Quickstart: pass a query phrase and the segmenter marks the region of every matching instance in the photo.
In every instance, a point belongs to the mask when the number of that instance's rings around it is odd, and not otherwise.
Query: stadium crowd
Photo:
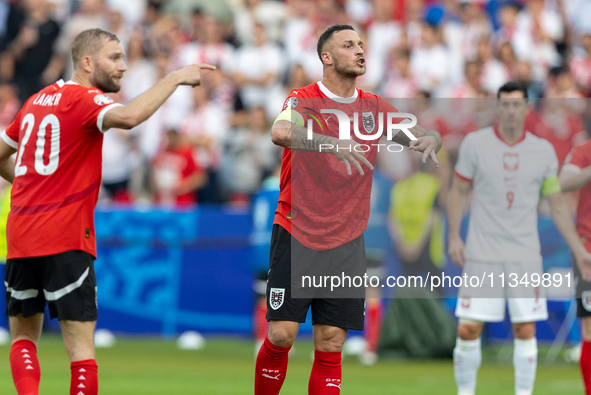
[[[442,112],[429,113],[430,99],[465,99],[488,98],[510,79],[525,83],[531,98],[579,99],[576,105],[553,105],[548,100],[530,112],[529,130],[552,141],[561,163],[574,145],[586,139],[587,99],[591,94],[591,0],[524,0],[520,1],[484,0],[279,0],[190,1],[158,0],[4,0],[0,2],[0,127],[7,127],[22,104],[33,93],[61,78],[68,81],[72,72],[69,49],[74,37],[83,30],[94,26],[116,33],[125,48],[127,68],[120,93],[111,96],[123,104],[153,85],[169,71],[191,63],[212,63],[219,68],[206,74],[203,87],[179,89],[152,118],[131,131],[115,130],[105,135],[103,165],[103,199],[120,202],[147,201],[175,204],[202,202],[246,203],[280,162],[281,150],[271,143],[270,126],[290,91],[321,79],[322,65],[316,52],[317,38],[330,24],[352,24],[365,42],[367,72],[360,80],[360,88],[387,98],[423,99],[416,104],[423,125],[440,130],[447,149],[453,153],[465,133],[491,124],[486,106],[478,111],[458,111],[466,117],[445,117]]]

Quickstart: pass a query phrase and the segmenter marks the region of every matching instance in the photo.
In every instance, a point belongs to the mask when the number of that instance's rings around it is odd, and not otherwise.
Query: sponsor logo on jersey
[[[102,106],[106,104],[110,104],[114,102],[114,100],[107,96],[101,94],[97,94],[94,98],[94,101],[97,105]]]
[[[272,309],[275,310],[279,309],[282,305],[284,301],[285,288],[271,288],[270,293],[270,298],[269,302]]]
[[[519,158],[517,153],[504,153],[503,159],[504,167],[506,170],[510,171],[514,171],[518,169],[519,162]]]
[[[462,308],[464,308],[466,309],[470,307],[470,298],[464,297],[466,298],[462,298],[461,304]]]

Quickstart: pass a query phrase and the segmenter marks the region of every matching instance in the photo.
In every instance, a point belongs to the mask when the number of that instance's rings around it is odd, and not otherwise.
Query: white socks
[[[531,395],[533,390],[535,380],[537,365],[537,359],[538,351],[536,338],[526,340],[514,339],[514,350],[513,361],[515,372],[515,391],[516,395]]]
[[[477,373],[481,363],[481,342],[480,338],[476,340],[469,341],[463,340],[458,337],[456,340],[456,345],[453,356],[455,377],[458,390],[458,395],[473,395],[475,390]]]
[[[476,384],[477,373],[481,363],[481,343],[480,338],[472,341],[467,341],[457,338],[454,350],[454,368],[455,378],[458,390],[458,395],[474,395]],[[538,351],[536,337],[528,340],[515,339],[513,361],[515,373],[515,395],[531,395],[533,391],[537,366],[537,357]]]

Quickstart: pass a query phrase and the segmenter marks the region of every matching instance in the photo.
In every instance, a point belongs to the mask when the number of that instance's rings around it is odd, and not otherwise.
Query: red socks
[[[16,389],[18,395],[39,395],[40,368],[37,356],[35,344],[28,340],[19,340],[12,345],[10,353],[10,362],[13,379]],[[98,380],[97,365],[95,360],[74,361],[71,365],[71,382],[70,395],[98,395]]]
[[[309,383],[308,390],[308,395],[336,395],[340,394],[342,372],[341,368],[342,364],[341,362],[342,358],[340,352],[327,352],[315,350],[314,354],[315,356]]]
[[[255,395],[278,395],[286,376],[288,361],[288,353],[291,347],[278,347],[272,344],[266,336],[260,349],[256,360],[255,377]]]
[[[16,390],[18,395],[39,395],[39,385],[41,374],[35,344],[28,340],[20,340],[11,345],[10,356],[10,362],[12,375]]]
[[[367,342],[367,351],[376,353],[377,348],[380,338],[382,319],[382,307],[380,299],[368,299],[367,302],[366,327],[364,335]]]
[[[98,370],[96,362],[93,358],[88,360],[77,361],[71,363],[71,380],[70,395],[98,395]]]
[[[579,365],[580,363],[580,366],[586,393],[587,395],[591,395],[591,342],[587,341],[582,341],[582,348]]]

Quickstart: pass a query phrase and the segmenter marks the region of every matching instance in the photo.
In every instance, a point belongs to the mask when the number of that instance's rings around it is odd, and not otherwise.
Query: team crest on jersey
[[[284,301],[285,288],[271,288],[270,293],[270,300],[269,300],[271,308],[274,310],[276,310],[281,307]]]
[[[503,157],[503,161],[505,170],[512,171],[514,171],[518,169],[519,162],[519,158],[517,153],[505,153]]]
[[[362,120],[363,126],[366,132],[368,133],[372,133],[374,129],[375,125],[375,121],[372,112],[365,112],[363,113],[362,114]]]
[[[107,96],[101,94],[97,94],[94,98],[94,101],[97,105],[102,106],[106,104],[110,104],[114,102],[114,100]]]
[[[471,302],[470,298],[467,297],[463,297],[461,303],[462,308],[468,309],[470,306]]]
[[[581,295],[582,304],[586,311],[591,312],[591,291],[583,291]]]
[[[298,104],[298,99],[294,97],[290,97],[284,105],[283,109],[285,110],[287,108],[295,108]]]

